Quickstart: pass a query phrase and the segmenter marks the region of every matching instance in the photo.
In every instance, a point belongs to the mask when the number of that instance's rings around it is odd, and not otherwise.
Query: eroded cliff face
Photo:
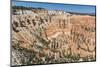
[[[87,61],[91,61],[96,59],[95,56],[96,45],[95,42],[95,29],[96,31],[95,22],[95,16],[83,15],[76,15],[59,11],[57,11],[53,13],[53,11],[41,10],[37,9],[39,10],[33,10],[33,13],[29,14],[24,14],[12,15],[12,64],[14,65],[18,64],[17,65],[38,64],[54,63],[69,62],[74,62]]]

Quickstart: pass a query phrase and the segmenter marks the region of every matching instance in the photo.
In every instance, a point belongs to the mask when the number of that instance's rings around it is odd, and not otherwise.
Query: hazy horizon
[[[17,6],[31,7],[36,8],[42,8],[50,10],[59,10],[71,12],[84,13],[91,13],[95,14],[96,8],[95,6],[91,5],[84,5],[72,4],[68,4],[56,3],[52,3],[40,2],[36,2],[32,1],[34,2],[30,1],[19,1],[13,0],[12,3],[12,5]]]

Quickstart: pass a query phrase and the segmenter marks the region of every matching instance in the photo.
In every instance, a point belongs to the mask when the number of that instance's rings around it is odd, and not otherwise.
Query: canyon
[[[36,64],[41,64],[58,63],[66,63],[73,62],[90,61],[95,61],[96,59],[96,16],[86,15],[77,14],[73,14],[66,12],[58,10],[50,10],[35,8],[36,9],[26,10],[17,10],[16,8],[16,12],[12,12],[12,24],[11,22],[12,30],[11,36],[12,34],[12,64],[15,65],[19,65]]]

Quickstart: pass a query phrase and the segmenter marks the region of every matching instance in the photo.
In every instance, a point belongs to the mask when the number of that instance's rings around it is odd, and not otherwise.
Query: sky
[[[29,7],[40,8],[44,8],[50,10],[61,10],[71,12],[84,13],[94,13],[95,15],[96,7],[93,5],[80,5],[70,4],[66,4],[54,3],[50,3],[40,2],[36,2],[32,1],[34,2],[26,1],[12,1],[12,5],[13,4],[17,6],[22,6]]]

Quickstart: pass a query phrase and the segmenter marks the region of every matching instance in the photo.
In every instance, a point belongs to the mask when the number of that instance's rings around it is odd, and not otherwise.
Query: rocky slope
[[[19,12],[19,13],[12,14],[12,65],[19,65],[36,64],[40,64],[55,63],[72,62],[88,61],[92,61],[96,59],[95,56],[96,46],[95,37],[96,32],[95,31],[96,29],[95,25],[96,21],[95,20],[95,16],[83,15],[78,15],[67,13],[63,11],[51,11],[43,9],[33,9],[30,11],[31,10],[26,10],[26,12],[22,13]]]

